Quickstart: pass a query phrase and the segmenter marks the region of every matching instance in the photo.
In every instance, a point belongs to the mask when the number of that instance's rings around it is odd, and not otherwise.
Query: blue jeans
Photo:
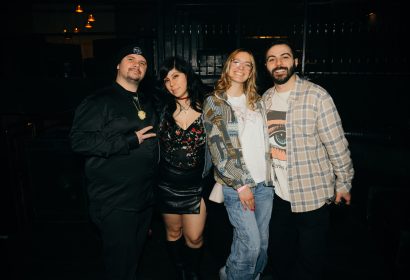
[[[255,200],[255,211],[245,210],[240,202],[238,192],[229,186],[223,186],[224,202],[231,223],[234,229],[230,255],[228,257],[225,270],[228,280],[254,280],[263,270],[267,263],[267,252],[269,236],[269,224],[271,215],[274,192],[272,187],[266,187],[264,183],[260,183],[252,190]]]

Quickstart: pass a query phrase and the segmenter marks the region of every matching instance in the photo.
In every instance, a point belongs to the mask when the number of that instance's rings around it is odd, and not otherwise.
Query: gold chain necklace
[[[143,111],[142,107],[139,102],[139,99],[137,95],[135,95],[134,97],[133,95],[133,100],[132,100],[134,105],[137,110],[137,114],[140,120],[144,120],[146,117],[146,113],[147,112]]]

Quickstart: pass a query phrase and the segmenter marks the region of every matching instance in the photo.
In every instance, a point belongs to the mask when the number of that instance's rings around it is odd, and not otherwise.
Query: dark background
[[[101,279],[101,267],[98,236],[88,219],[81,158],[71,152],[67,138],[75,108],[83,98],[97,88],[111,82],[114,77],[113,57],[117,48],[127,42],[139,42],[149,53],[149,80],[153,81],[159,65],[166,56],[177,54],[190,61],[205,83],[211,86],[219,75],[226,55],[238,47],[249,48],[257,57],[258,81],[261,93],[272,84],[262,65],[265,47],[273,37],[284,37],[295,41],[300,55],[299,73],[328,90],[338,107],[349,143],[356,173],[353,182],[351,207],[332,207],[332,237],[329,247],[331,257],[326,265],[331,278],[356,276],[365,279],[408,279],[410,222],[408,197],[410,192],[409,135],[409,42],[408,6],[406,1],[337,0],[333,1],[260,1],[134,1],[130,0],[78,1],[86,12],[81,16],[74,14],[75,2],[64,0],[11,1],[1,7],[2,39],[1,43],[0,164],[0,279]],[[206,231],[207,249],[203,270],[209,272],[207,279],[216,279],[216,272],[229,252],[230,230],[223,206],[210,203]],[[160,216],[155,215],[141,270],[146,279],[164,279],[172,270],[163,247],[163,230]],[[82,28],[87,15],[91,11],[96,19],[91,30]],[[81,29],[79,33],[72,32],[75,25]]]

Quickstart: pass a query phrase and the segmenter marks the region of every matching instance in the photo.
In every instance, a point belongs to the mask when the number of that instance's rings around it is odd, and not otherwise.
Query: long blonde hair
[[[257,75],[256,70],[255,60],[253,55],[250,51],[240,48],[230,53],[230,54],[226,60],[223,67],[221,76],[216,83],[213,93],[215,95],[221,96],[225,92],[231,87],[231,80],[229,76],[230,66],[231,68],[231,62],[235,57],[239,53],[244,52],[249,54],[251,59],[252,67],[249,77],[243,85],[243,89],[246,96],[247,104],[248,108],[255,110],[255,104],[260,98],[257,92],[256,79]]]

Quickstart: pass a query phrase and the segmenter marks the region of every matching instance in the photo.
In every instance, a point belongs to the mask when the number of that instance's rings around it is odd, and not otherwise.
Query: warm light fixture
[[[85,28],[90,29],[92,28],[92,26],[88,20],[85,26]]]
[[[369,23],[371,24],[375,24],[376,22],[377,17],[375,12],[369,12],[367,15]]]
[[[65,27],[63,30],[64,37],[67,41],[68,40],[72,39],[72,34],[69,32],[68,31]]]
[[[253,39],[279,39],[283,38],[281,39],[287,38],[287,36],[275,35],[257,35],[253,36],[249,36],[246,38]]]
[[[80,13],[84,12],[83,11],[83,10],[80,4],[78,4],[76,8],[75,12]]]
[[[92,14],[89,14],[88,18],[88,22],[95,22],[95,19]]]
[[[93,28],[93,24],[96,20],[94,17],[92,13],[87,12],[87,16],[86,20],[84,20],[84,16],[86,16],[83,12],[85,11],[84,10],[80,4],[77,4],[75,9],[75,13],[78,13],[82,15],[79,15],[75,16],[77,20],[76,19],[77,23],[76,26],[72,27],[72,31],[65,27],[63,31],[63,34],[66,39],[70,39],[74,36],[78,34],[82,34],[80,33],[86,30],[84,29],[91,29]],[[81,21],[80,25],[78,25],[78,21],[80,21],[81,19]],[[85,25],[82,24],[86,21]],[[81,26],[82,30],[78,26]]]

